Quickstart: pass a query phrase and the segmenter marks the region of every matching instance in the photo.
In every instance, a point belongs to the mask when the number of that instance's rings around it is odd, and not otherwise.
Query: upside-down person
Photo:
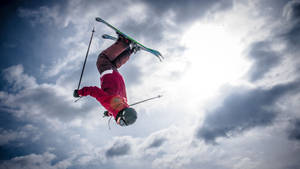
[[[128,61],[132,53],[133,53],[140,49],[130,43],[132,42],[121,35],[119,35],[118,40],[112,45],[99,54],[96,64],[98,70],[100,74],[100,79],[101,89],[95,86],[91,87],[84,87],[79,90],[74,90],[73,96],[76,97],[87,96],[91,96],[97,99],[106,110],[105,116],[113,116],[115,119],[117,124],[121,126],[127,126],[133,124],[137,118],[137,114],[135,110],[129,106],[127,102],[126,89],[123,77],[117,70]]]

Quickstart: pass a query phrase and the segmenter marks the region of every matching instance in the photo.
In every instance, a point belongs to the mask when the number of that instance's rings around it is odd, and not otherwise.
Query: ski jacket
[[[97,99],[98,102],[108,111],[110,116],[114,116],[115,119],[119,111],[125,108],[128,108],[127,100],[126,91],[124,80],[121,74],[116,70],[109,70],[113,73],[105,74],[100,78],[101,85],[101,89],[95,86],[87,87],[83,87],[82,89],[78,90],[78,94],[81,96],[87,96],[89,95]]]

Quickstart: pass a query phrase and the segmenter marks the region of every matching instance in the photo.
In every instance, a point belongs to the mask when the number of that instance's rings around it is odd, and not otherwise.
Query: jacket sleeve
[[[95,86],[91,86],[93,87],[83,87],[82,89],[78,90],[78,94],[81,96],[87,96],[89,95],[95,98],[98,98],[106,95],[106,93],[101,89]]]

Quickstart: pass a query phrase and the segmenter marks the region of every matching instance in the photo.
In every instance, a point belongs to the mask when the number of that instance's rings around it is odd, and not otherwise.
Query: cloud
[[[65,17],[64,17],[67,12],[71,11],[67,8],[70,2],[69,1],[65,1],[58,4],[50,5],[51,4],[41,6],[34,8],[26,8],[22,7],[22,6],[17,9],[17,13],[19,17],[23,18],[27,18],[32,26],[34,27],[38,25],[39,24],[51,25],[55,25],[59,27],[60,28],[68,26],[69,23],[72,22],[71,18]],[[72,4],[75,5],[75,3]]]
[[[280,36],[288,42],[288,50],[286,51],[292,52],[290,51],[295,52],[299,51],[300,39],[300,16],[300,1],[298,0],[293,0],[286,4],[285,8],[284,6],[283,16],[285,17],[287,24],[286,22],[286,27],[287,27],[284,31]]]
[[[277,85],[269,89],[258,88],[254,89],[247,89],[233,88],[231,93],[225,97],[223,102],[221,106],[212,111],[208,112],[203,122],[202,126],[198,129],[196,133],[196,137],[203,140],[208,143],[216,143],[216,139],[219,137],[231,137],[231,136],[253,128],[259,126],[265,126],[270,125],[278,114],[279,113],[276,107],[276,102],[285,95],[291,92],[299,92],[299,81],[296,81],[285,84]]]
[[[300,21],[299,16],[300,18],[300,1],[298,0],[292,0],[287,3],[283,9],[283,13],[284,15],[288,20],[292,20],[297,22]]]
[[[35,78],[31,76],[24,74],[24,70],[23,66],[19,64],[19,65],[12,66],[8,68],[3,70],[2,73],[3,78],[12,86],[12,90],[15,91],[21,90],[25,88],[33,88],[37,87],[37,84]]]
[[[162,44],[170,44],[170,37],[176,37],[174,41],[179,41],[181,37],[183,29],[190,26],[190,24],[199,19],[211,13],[216,13],[225,10],[230,9],[233,5],[233,1],[229,0],[197,1],[198,0],[184,1],[177,1],[169,0],[161,1],[157,0],[151,1],[144,0],[142,1],[133,1],[138,5],[132,5],[134,6],[127,9],[128,13],[132,13],[132,15],[128,15],[128,17],[124,18],[121,25],[119,24],[121,30],[131,33],[135,37],[143,41],[145,45],[156,45],[161,48],[163,47]],[[179,44],[176,43],[174,48],[180,48]],[[131,11],[139,11],[134,13]],[[134,17],[138,15],[140,17]],[[131,4],[128,6],[132,6]],[[167,36],[165,35],[170,34]]]
[[[290,128],[288,130],[288,138],[292,140],[300,141],[300,119],[294,119],[296,120],[292,120],[290,126]]]
[[[175,16],[176,23],[181,24],[191,21],[203,16],[209,12],[217,12],[231,8],[233,5],[233,1],[229,0],[230,1],[222,0],[218,0],[206,1],[202,0],[200,1],[196,0],[186,1],[177,1],[169,0],[163,1],[157,0],[147,1],[145,0],[144,2],[151,7],[158,16],[162,16],[165,14],[172,11]]]
[[[49,168],[53,168],[50,163],[55,157],[55,155],[50,153],[45,153],[40,155],[34,154],[32,154],[25,156],[13,158],[12,160],[4,162],[1,166],[1,168],[10,168],[17,169],[26,168],[37,169],[41,167],[44,169]]]
[[[248,74],[251,82],[255,84],[258,80],[262,80],[265,86],[270,86],[275,80],[277,84],[270,89],[257,88],[240,91],[234,91],[225,97],[223,105],[213,111],[208,112],[207,116],[204,120],[203,125],[196,132],[197,138],[201,138],[208,142],[215,143],[217,137],[229,137],[257,126],[263,126],[270,125],[277,116],[279,112],[276,108],[276,102],[285,95],[289,95],[291,90],[298,94],[298,88],[294,86],[299,83],[299,64],[300,60],[298,56],[300,31],[299,27],[300,19],[299,20],[300,0],[293,0],[291,1],[264,1],[255,3],[259,9],[264,9],[268,6],[270,10],[258,10],[259,15],[266,18],[264,29],[268,29],[269,33],[262,39],[252,42],[248,49],[248,57],[254,62],[249,70]],[[285,81],[289,81],[287,84],[279,85]],[[272,75],[267,77],[264,75]],[[236,90],[241,90],[237,88]]]
[[[117,156],[122,156],[126,155],[130,153],[131,146],[129,142],[127,140],[123,139],[115,141],[115,143],[105,152],[105,156],[108,158],[119,157]]]
[[[283,67],[282,66],[284,61],[289,60],[292,64],[296,62],[296,67],[300,68],[297,65],[300,61],[299,57],[298,57],[300,41],[300,21],[299,17],[300,5],[300,0],[293,0],[289,1],[279,1],[275,3],[272,1],[267,1],[259,2],[257,8],[261,8],[263,10],[259,10],[261,17],[267,17],[265,24],[261,29],[267,30],[264,39],[253,42],[248,48],[248,56],[253,63],[249,71],[250,81],[255,82],[264,78],[264,74],[265,75],[275,69],[279,70],[279,66]],[[270,10],[264,10],[268,6]],[[290,69],[294,68],[290,65]]]
[[[26,138],[26,137],[25,133],[21,132],[17,132],[10,130],[9,131],[5,130],[4,130],[0,128],[0,146],[4,145],[12,141],[22,138]]]
[[[30,140],[30,138],[32,142],[34,142],[40,139],[40,136],[41,134],[37,127],[33,126],[34,125],[27,124],[27,125],[19,127],[19,128],[12,130],[14,129],[6,129],[0,128],[0,146],[4,146],[8,144],[16,142],[22,140]]]
[[[147,148],[156,148],[161,146],[166,140],[165,138],[158,138],[154,140],[153,141]]]
[[[64,161],[57,163],[54,165],[51,163],[55,160],[56,156],[56,155],[53,154],[48,152],[46,152],[42,154],[31,154],[24,156],[16,157],[8,161],[5,161],[0,165],[0,169],[4,169],[8,168],[13,169],[55,169],[66,168],[70,166],[71,164],[65,161]]]
[[[174,133],[178,132],[178,129],[173,126],[172,126],[169,128],[157,131],[148,136],[144,141],[143,145],[142,146],[144,150],[152,150],[160,147],[166,142],[170,139],[174,139]]]
[[[34,7],[29,6],[25,6],[28,8],[21,6],[17,9],[17,13],[19,17],[28,19],[30,24],[34,27],[39,25],[37,24],[44,24],[48,26],[54,26],[54,25],[60,28],[62,28],[66,27],[71,23],[75,20],[74,19],[70,17],[66,17],[67,12],[68,13],[75,13],[79,11],[75,10],[71,11],[71,10],[75,5],[76,7],[76,3],[69,1],[63,1],[65,2],[55,3],[47,3],[41,6]],[[81,21],[81,18],[78,18],[77,21]]]
[[[271,0],[265,0],[263,1],[257,1],[253,2],[256,4],[256,10],[259,14],[259,15],[264,17],[268,17],[272,18],[272,19],[282,17],[283,7],[289,2],[293,0],[279,0],[275,1]]]
[[[256,42],[250,46],[249,58],[252,60],[254,60],[254,62],[249,72],[251,81],[255,81],[261,79],[265,73],[269,72],[271,68],[272,68],[278,65],[280,60],[279,54],[271,49],[270,44],[269,42],[265,41],[259,41],[261,42]]]
[[[13,86],[14,91],[18,90],[15,94],[2,91],[0,92],[1,108],[8,108],[13,111],[15,111],[15,113],[24,117],[36,119],[43,118],[51,117],[51,119],[58,119],[62,121],[69,121],[75,118],[80,116],[82,117],[87,115],[89,111],[93,110],[94,105],[93,107],[87,103],[82,105],[82,107],[74,104],[72,100],[72,89],[67,89],[61,86],[54,85],[48,84],[37,84],[35,78],[24,73],[22,65],[18,65],[7,68],[3,72],[4,77],[9,84]],[[74,113],[76,112],[86,112],[84,113]]]

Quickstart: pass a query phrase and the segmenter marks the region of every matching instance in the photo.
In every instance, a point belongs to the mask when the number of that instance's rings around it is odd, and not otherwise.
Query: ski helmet
[[[136,121],[137,117],[137,111],[136,113],[135,109],[128,107],[130,108],[126,108],[120,111],[117,116],[116,118],[116,122],[120,116],[120,119],[121,117],[120,122],[119,124],[122,126],[127,126],[132,124]]]

